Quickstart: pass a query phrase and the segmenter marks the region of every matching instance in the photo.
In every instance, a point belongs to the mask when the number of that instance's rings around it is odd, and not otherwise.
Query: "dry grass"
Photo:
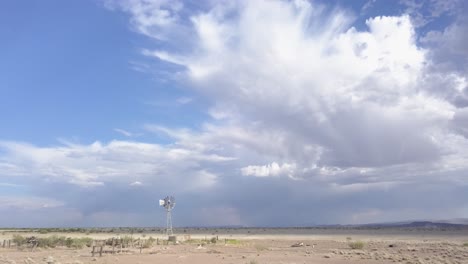
[[[37,246],[44,248],[53,248],[61,246],[63,247],[79,249],[85,247],[85,246],[90,247],[93,241],[91,238],[84,237],[80,238],[72,238],[63,236],[59,236],[53,235],[53,236],[37,238],[37,242],[38,242]],[[13,241],[16,245],[20,246],[26,244],[26,238],[20,235],[13,235]]]
[[[349,242],[348,245],[350,248],[355,249],[363,249],[365,245],[365,243],[361,241],[356,241],[354,242]]]
[[[254,244],[254,248],[258,251],[263,251],[268,250],[268,247],[264,245],[260,244]]]
[[[226,239],[225,242],[225,244],[232,245],[241,245],[242,243],[242,241],[235,239]]]

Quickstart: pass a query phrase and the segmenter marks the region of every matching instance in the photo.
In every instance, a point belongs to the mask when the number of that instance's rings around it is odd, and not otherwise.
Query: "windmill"
[[[172,223],[172,219],[171,212],[175,205],[175,198],[172,196],[166,196],[164,199],[160,200],[159,201],[159,205],[164,207],[166,211],[166,235],[168,236],[172,236],[173,234]]]

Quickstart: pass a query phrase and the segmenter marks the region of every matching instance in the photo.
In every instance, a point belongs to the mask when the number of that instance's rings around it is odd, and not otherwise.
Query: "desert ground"
[[[196,264],[223,263],[265,264],[270,263],[328,263],[332,264],[351,263],[444,263],[449,264],[468,263],[468,230],[464,229],[456,230],[372,229],[299,228],[269,229],[265,228],[247,229],[214,229],[199,228],[174,230],[178,243],[168,243],[160,232],[148,231],[130,234],[125,231],[114,230],[110,232],[89,232],[83,233],[53,232],[43,233],[21,230],[0,230],[0,242],[11,240],[13,236],[19,234],[24,237],[32,236],[45,238],[53,236],[75,238],[87,237],[94,240],[93,245],[98,245],[100,240],[130,237],[133,245],[111,246],[104,246],[102,257],[97,253],[92,257],[92,244],[77,248],[69,248],[64,246],[32,248],[26,245],[20,246],[0,247],[0,263],[16,264],[47,263],[77,264],[84,263],[129,263],[134,264],[165,263],[192,263]],[[151,245],[139,246],[137,241],[147,241],[150,237],[155,240]]]

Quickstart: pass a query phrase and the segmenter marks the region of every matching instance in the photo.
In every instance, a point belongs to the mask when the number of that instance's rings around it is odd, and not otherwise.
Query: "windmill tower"
[[[171,212],[175,205],[175,198],[172,196],[166,196],[164,199],[160,200],[159,201],[159,205],[164,207],[166,211],[166,232],[165,232],[167,236],[172,236],[173,234],[172,221],[172,217]]]

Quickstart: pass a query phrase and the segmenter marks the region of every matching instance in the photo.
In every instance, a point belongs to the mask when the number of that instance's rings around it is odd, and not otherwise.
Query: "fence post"
[[[100,251],[99,254],[101,258],[102,256],[103,246],[100,247]]]

